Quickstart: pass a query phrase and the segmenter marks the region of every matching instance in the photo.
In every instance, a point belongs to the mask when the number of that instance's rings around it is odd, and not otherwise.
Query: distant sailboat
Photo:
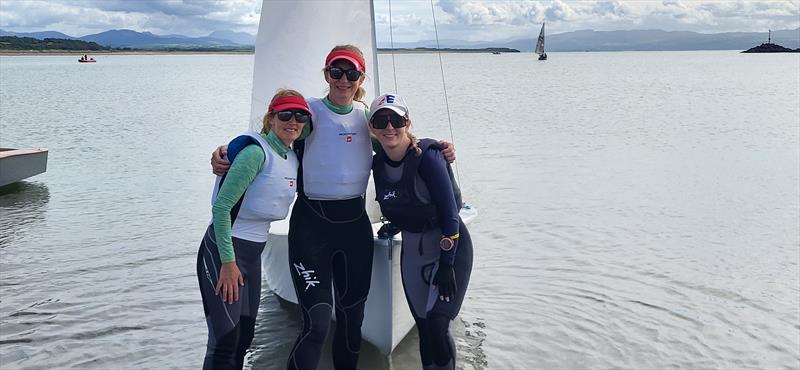
[[[545,24],[543,23],[537,42],[536,48],[535,49],[535,53],[540,55],[539,56],[538,60],[547,60],[547,55],[544,50],[545,36]]]

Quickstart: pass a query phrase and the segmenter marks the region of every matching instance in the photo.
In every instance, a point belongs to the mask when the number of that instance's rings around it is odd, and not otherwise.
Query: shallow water
[[[459,366],[464,369],[565,368],[800,368],[800,73],[800,55],[749,55],[732,52],[632,52],[628,53],[550,53],[548,62],[537,62],[531,54],[444,55],[444,66],[460,179],[466,200],[480,210],[479,218],[470,228],[475,244],[475,265],[467,299],[454,328],[459,351]],[[204,351],[206,332],[194,269],[196,249],[210,215],[209,151],[248,126],[253,56],[111,56],[92,64],[77,64],[73,57],[0,57],[0,146],[50,148],[48,173],[0,190],[0,362],[5,368],[198,368]],[[450,137],[436,55],[397,55],[398,91],[406,96],[418,136]],[[265,289],[250,363],[253,368],[283,368],[301,321]],[[389,359],[367,345],[362,356],[362,368],[418,368],[417,339],[412,332]],[[380,55],[383,91],[394,90],[390,55]]]

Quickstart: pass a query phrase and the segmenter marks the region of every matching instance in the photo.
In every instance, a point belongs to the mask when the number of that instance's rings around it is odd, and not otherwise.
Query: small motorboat
[[[89,63],[96,62],[96,60],[92,58],[88,58],[90,59],[79,59],[78,62],[83,63]]]
[[[15,149],[8,148],[0,148],[0,187],[46,172],[48,149],[44,148]]]

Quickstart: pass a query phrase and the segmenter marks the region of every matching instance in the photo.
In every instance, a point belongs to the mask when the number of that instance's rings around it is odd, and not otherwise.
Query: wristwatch
[[[440,241],[439,245],[442,251],[448,251],[452,250],[455,244],[453,240],[449,237],[443,236]]]

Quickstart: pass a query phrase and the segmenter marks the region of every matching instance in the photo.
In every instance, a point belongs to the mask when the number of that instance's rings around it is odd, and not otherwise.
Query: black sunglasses
[[[308,122],[310,116],[309,116],[308,112],[301,110],[287,110],[281,111],[276,113],[277,118],[282,121],[286,122],[290,121],[293,116],[297,123],[304,123]]]
[[[383,129],[387,128],[388,124],[391,123],[392,127],[398,129],[406,126],[406,118],[393,113],[388,115],[379,115],[373,116],[371,122],[372,126],[376,129]]]
[[[329,73],[332,78],[337,80],[341,78],[345,74],[348,81],[354,81],[358,80],[361,76],[362,72],[355,69],[349,69],[345,70],[341,68],[337,67],[331,67],[327,68]]]

